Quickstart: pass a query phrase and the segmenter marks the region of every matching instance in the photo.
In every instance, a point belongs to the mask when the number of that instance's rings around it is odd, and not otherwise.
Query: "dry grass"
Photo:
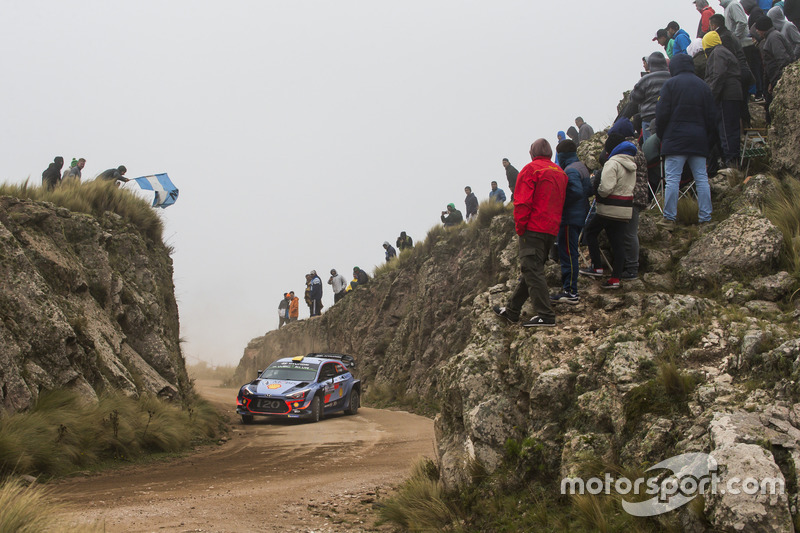
[[[676,221],[680,224],[688,226],[689,225],[696,225],[698,222],[698,216],[699,210],[698,203],[696,199],[687,195],[680,199],[677,206]]]
[[[5,481],[0,484],[0,532],[31,533],[38,533],[42,531],[70,531],[76,533],[86,533],[104,531],[103,525],[79,525],[73,524],[65,525],[60,514],[62,507],[50,501],[50,494],[47,489],[35,484],[27,485],[14,478]]]
[[[163,224],[159,216],[149,204],[129,191],[117,188],[113,182],[101,180],[82,182],[75,180],[67,180],[53,190],[48,190],[42,187],[31,185],[28,180],[20,184],[0,184],[0,196],[11,196],[16,198],[50,202],[73,211],[99,216],[108,211],[114,212],[133,224],[145,235],[156,242],[162,239]]]
[[[781,261],[784,265],[796,278],[800,279],[800,206],[800,180],[787,176],[780,180],[773,180],[776,186],[777,192],[766,201],[765,214],[782,232],[784,239],[784,244]]]

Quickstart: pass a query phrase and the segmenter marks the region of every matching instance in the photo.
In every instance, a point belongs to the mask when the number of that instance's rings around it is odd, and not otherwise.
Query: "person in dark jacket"
[[[671,78],[664,85],[656,110],[657,135],[662,140],[661,154],[665,156],[666,183],[664,217],[659,224],[670,230],[674,228],[677,211],[679,186],[684,164],[688,161],[695,181],[698,198],[700,223],[710,221],[712,206],[706,166],[706,160],[709,155],[711,145],[716,136],[715,104],[711,90],[706,83],[694,74],[694,64],[691,57],[685,54],[676,54],[670,64]]]
[[[772,21],[775,28],[778,31],[786,38],[792,49],[794,58],[796,59],[800,59],[800,30],[792,23],[786,19],[783,11],[780,7],[776,6],[768,10],[767,14]]]
[[[570,140],[565,140],[556,145],[557,162],[564,171],[568,178],[566,193],[557,239],[559,258],[561,270],[562,291],[549,297],[553,303],[562,303],[575,304],[579,303],[578,288],[579,260],[578,245],[581,231],[584,225],[589,208],[588,198],[593,194],[588,167],[577,158],[577,148],[574,142]]]
[[[61,181],[61,170],[64,164],[64,160],[62,156],[56,156],[54,160],[42,174],[42,186],[48,190],[53,190]]]
[[[644,141],[651,135],[650,124],[655,116],[656,105],[663,85],[670,77],[666,57],[659,52],[654,52],[649,56],[647,61],[650,72],[642,77],[635,85],[630,94],[629,103],[623,111],[622,116],[630,118],[638,111],[641,118]]]
[[[451,203],[447,205],[446,211],[442,211],[441,216],[441,220],[445,227],[451,227],[463,222],[463,216],[461,212],[455,208],[455,204]]]
[[[413,239],[407,235],[405,231],[402,231],[396,241],[396,245],[397,249],[401,252],[407,249],[413,248]]]
[[[765,106],[767,123],[771,122],[769,107],[773,99],[774,89],[782,74],[785,67],[789,65],[794,59],[791,47],[787,40],[774,27],[772,20],[768,16],[763,16],[756,21],[755,28],[762,40],[761,47],[764,65]]]
[[[514,166],[510,164],[509,160],[507,158],[503,158],[502,163],[505,169],[506,173],[507,180],[511,194],[511,201],[513,202],[515,186],[516,186],[516,182],[519,172]]]
[[[694,0],[697,11],[701,14],[701,19],[698,25],[697,38],[702,38],[709,30],[710,32],[709,21],[710,17],[716,13],[708,4],[708,0]]]
[[[278,309],[279,313],[279,322],[278,329],[289,322],[289,307],[291,300],[289,293],[285,293],[283,299],[279,303]]]
[[[114,169],[114,168],[106,170],[97,176],[97,179],[111,181],[119,181],[126,182],[130,180],[124,176],[127,171],[126,167],[124,165],[120,165],[118,168]]]
[[[395,248],[391,246],[388,241],[384,241],[383,246],[385,253],[385,257],[386,263],[395,258],[396,258],[397,254]]]
[[[577,145],[579,142],[579,133],[575,126],[571,126],[567,129],[566,133],[569,138]]]
[[[691,43],[691,39],[688,33],[680,28],[679,24],[675,21],[670,21],[666,28],[668,36],[670,39],[674,40],[674,44],[672,52],[674,57],[679,54],[688,54],[688,48]]]
[[[719,14],[714,14],[710,20],[710,29],[717,32],[724,47],[734,54],[739,64],[742,93],[742,104],[740,112],[743,126],[750,127],[751,117],[749,110],[749,89],[754,83],[754,78],[750,69],[744,52],[740,43],[725,25],[725,20],[723,16]]]
[[[310,316],[312,317],[321,315],[323,290],[321,279],[313,269],[310,273],[311,278],[309,282],[309,297],[311,301],[310,310]]]
[[[786,19],[788,20],[800,28],[800,0],[785,0],[783,8]]]
[[[466,196],[465,200],[466,212],[466,220],[469,221],[473,219],[477,215],[478,211],[478,201],[476,196],[472,191],[470,186],[466,186],[464,190]]]
[[[741,83],[741,73],[738,60],[722,43],[717,32],[711,30],[703,39],[703,49],[708,59],[707,63],[705,80],[710,88],[717,107],[719,140],[724,163],[729,168],[738,168],[740,137],[740,117],[743,97]]]
[[[595,133],[592,127],[584,121],[582,117],[575,117],[575,124],[578,129],[579,135],[578,145],[582,142],[591,138]]]

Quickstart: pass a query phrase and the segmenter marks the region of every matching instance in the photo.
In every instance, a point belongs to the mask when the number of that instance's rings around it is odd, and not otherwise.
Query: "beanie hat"
[[[577,148],[575,144],[572,140],[567,139],[562,141],[558,144],[556,148],[556,152],[560,154],[563,153],[573,153],[577,151]]]
[[[448,206],[446,207],[449,207],[453,209],[454,211],[455,209],[455,205],[454,203],[450,203],[446,205]]]
[[[762,31],[767,31],[775,26],[772,21],[768,16],[761,16],[756,20],[755,25],[756,29]]]
[[[623,139],[628,137],[632,137],[635,135],[635,131],[633,125],[629,119],[624,117],[620,117],[609,130],[609,135],[615,134],[620,135]]]
[[[709,50],[709,49],[722,44],[719,34],[715,31],[709,31],[702,39],[702,45],[704,50]]]
[[[621,134],[613,133],[609,133],[607,140],[604,147],[607,154],[611,154],[614,149],[626,139]]]

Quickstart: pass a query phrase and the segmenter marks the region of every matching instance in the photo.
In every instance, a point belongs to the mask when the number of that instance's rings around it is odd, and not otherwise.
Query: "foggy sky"
[[[315,268],[325,283],[332,267],[349,277],[354,264],[370,272],[383,261],[382,241],[394,242],[403,229],[420,242],[450,201],[463,211],[465,184],[483,201],[493,179],[509,194],[501,159],[507,156],[519,170],[529,161],[528,148],[536,138],[545,137],[555,146],[556,131],[567,129],[579,114],[598,131],[612,122],[621,95],[639,80],[642,57],[660,49],[651,37],[674,18],[693,36],[700,18],[691,2],[588,1],[559,2],[442,0],[438,1],[228,1],[187,0],[122,2],[92,0],[75,3],[48,1],[2,2],[0,117],[1,180],[41,182],[41,173],[56,155],[87,158],[84,179],[125,163],[130,178],[167,171],[181,193],[177,203],[163,212],[166,242],[174,248],[175,283],[187,362],[237,363],[248,340],[277,327],[277,305],[283,293],[292,289],[302,297],[305,273]],[[325,284],[324,305],[332,305],[331,287]],[[309,316],[301,298],[301,318]]]

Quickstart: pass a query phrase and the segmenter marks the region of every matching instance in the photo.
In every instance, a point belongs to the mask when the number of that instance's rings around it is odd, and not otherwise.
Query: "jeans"
[[[701,156],[667,155],[665,159],[666,188],[665,195],[664,217],[672,221],[676,220],[680,182],[684,164],[688,161],[696,186],[699,211],[699,222],[706,222],[711,220],[712,208],[710,190],[706,168],[706,158]]]
[[[638,237],[639,219],[639,208],[634,206],[632,212],[632,217],[625,226],[624,237],[625,257],[624,272],[630,274],[638,274],[639,262],[639,241]]]
[[[578,294],[578,288],[579,261],[578,242],[582,227],[574,225],[560,225],[559,232],[557,238],[561,272],[562,288],[564,292],[571,294]]]
[[[650,125],[651,121],[644,121],[643,119],[642,124],[642,131],[643,135],[642,144],[647,141],[647,140],[652,134],[650,131]]]
[[[593,268],[602,268],[602,256],[598,241],[598,237],[601,231],[605,229],[607,237],[610,242],[613,256],[612,265],[612,278],[620,278],[623,272],[625,264],[625,251],[624,238],[625,228],[628,221],[608,218],[601,215],[596,215],[587,225],[585,229],[585,235],[591,258]]]
[[[526,231],[519,239],[519,254],[521,270],[521,277],[508,305],[509,310],[518,316],[523,306],[529,297],[532,302],[535,315],[547,319],[555,319],[555,315],[551,308],[549,294],[544,272],[544,265],[548,258],[549,252],[555,240],[555,236],[538,232]]]

